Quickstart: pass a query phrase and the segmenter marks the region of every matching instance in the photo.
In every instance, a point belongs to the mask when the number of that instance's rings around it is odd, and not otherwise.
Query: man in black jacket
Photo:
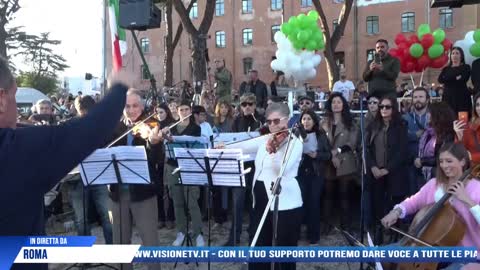
[[[480,58],[473,61],[472,65],[471,74],[471,80],[474,87],[474,93],[480,93]]]
[[[16,129],[17,109],[16,99],[17,85],[8,67],[8,61],[0,58],[0,182],[2,186],[0,192],[0,236],[10,236],[45,235],[43,211],[44,195],[69,172],[96,149],[102,147],[107,139],[111,136],[120,118],[125,102],[126,85],[118,80],[126,74],[118,74],[109,94],[84,118],[74,120],[59,126],[42,126]],[[32,264],[26,265],[16,265],[11,269],[47,269],[47,265]],[[48,159],[38,159],[39,155],[48,157]]]
[[[247,82],[244,81],[240,86],[240,94],[241,96],[248,93],[253,93],[256,98],[256,107],[262,115],[267,106],[268,92],[266,84],[258,78],[258,72],[255,70],[249,70],[249,81]]]
[[[145,138],[148,134],[145,135],[129,133],[119,141],[116,145],[138,146],[145,146],[147,154],[150,176],[152,184],[139,184],[135,185],[123,184],[119,184],[110,185],[111,210],[112,214],[113,232],[113,242],[116,244],[131,244],[133,219],[141,237],[143,246],[159,246],[157,231],[158,215],[158,209],[156,193],[158,183],[160,179],[157,171],[161,147],[160,140],[150,136]],[[144,101],[138,92],[130,89],[127,93],[126,103],[124,111],[124,121],[121,122],[117,130],[115,138],[125,133],[130,127],[144,118]],[[160,264],[148,264],[148,269],[160,269]],[[133,269],[132,264],[125,264],[123,269]]]

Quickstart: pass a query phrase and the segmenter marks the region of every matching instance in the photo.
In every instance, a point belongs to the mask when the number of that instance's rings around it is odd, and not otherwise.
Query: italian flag
[[[112,56],[113,67],[115,71],[121,70],[122,65],[122,56],[126,53],[127,49],[126,36],[125,30],[119,27],[119,0],[109,0],[109,6],[108,8],[109,12],[109,19],[112,44]]]

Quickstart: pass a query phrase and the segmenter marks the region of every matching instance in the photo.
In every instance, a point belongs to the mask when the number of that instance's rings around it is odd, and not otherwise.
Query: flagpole
[[[107,51],[106,53],[107,47],[107,5],[108,7],[107,2],[109,0],[102,0],[103,12],[102,11],[103,16],[102,23],[102,57],[103,55],[102,64],[102,96],[106,95],[107,85]]]

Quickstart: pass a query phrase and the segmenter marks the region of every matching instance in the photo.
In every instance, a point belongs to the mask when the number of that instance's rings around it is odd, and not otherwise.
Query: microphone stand
[[[361,209],[360,218],[360,240],[363,244],[364,238],[364,210],[365,204],[364,206],[365,181],[366,169],[365,142],[365,138],[364,129],[365,131],[364,122],[364,114],[363,101],[363,97],[360,97],[360,123],[361,145],[362,149],[361,156],[362,160],[361,179],[361,201],[360,205]],[[360,263],[360,270],[363,270],[363,263]]]
[[[281,180],[286,168],[286,165],[290,157],[291,153],[291,142],[294,135],[293,128],[289,129],[289,133],[283,158],[279,175],[273,185],[271,189],[273,196],[269,200],[266,206],[261,219],[258,226],[250,247],[255,247],[260,233],[270,209],[273,202],[274,204],[274,208],[272,218],[272,247],[276,246],[277,231],[278,223],[278,215],[279,199],[278,197],[281,191]],[[275,263],[273,261],[271,264],[271,270],[274,270]]]

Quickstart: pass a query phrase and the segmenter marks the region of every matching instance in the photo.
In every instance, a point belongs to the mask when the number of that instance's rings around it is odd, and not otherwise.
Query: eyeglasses
[[[281,117],[283,118],[271,119],[267,119],[266,122],[267,125],[273,125],[271,124],[277,125],[281,122],[279,121],[286,119],[286,117]]]
[[[241,106],[243,107],[250,106],[251,107],[255,104],[252,102],[245,102],[241,103]]]
[[[307,101],[303,102],[303,101],[298,104],[300,105],[305,105],[310,106],[311,104],[312,103]]]
[[[382,109],[391,110],[392,109],[392,105],[379,105],[379,109],[382,110]]]
[[[378,103],[378,101],[369,101],[368,104],[371,105],[377,105]]]

